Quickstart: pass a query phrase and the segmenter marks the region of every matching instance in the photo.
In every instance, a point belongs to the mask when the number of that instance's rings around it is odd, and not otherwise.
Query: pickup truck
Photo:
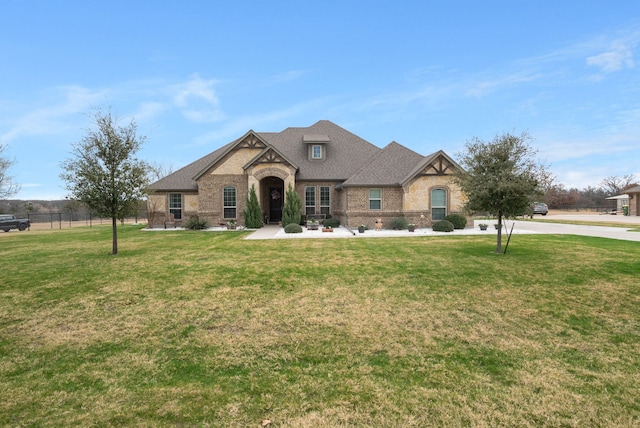
[[[5,230],[3,231],[8,232],[12,229],[18,229],[19,231],[23,231],[30,227],[30,220],[26,219],[18,219],[13,215],[0,215],[0,230]]]

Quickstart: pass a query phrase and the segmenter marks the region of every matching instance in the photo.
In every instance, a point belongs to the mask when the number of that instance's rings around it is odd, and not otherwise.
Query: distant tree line
[[[624,193],[625,189],[637,186],[638,180],[633,174],[628,174],[621,176],[611,176],[602,180],[597,187],[589,186],[582,189],[572,188],[568,188],[561,184],[554,184],[549,187],[545,194],[545,201],[552,209],[595,209],[616,207],[615,201],[607,200],[608,197],[616,196]]]

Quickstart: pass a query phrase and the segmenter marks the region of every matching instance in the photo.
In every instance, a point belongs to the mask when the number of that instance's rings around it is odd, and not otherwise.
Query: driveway
[[[640,216],[628,216],[616,215],[563,214],[559,215],[548,215],[542,218],[536,215],[533,219],[541,221],[520,221],[516,220],[514,230],[528,231],[532,233],[557,234],[567,234],[598,237],[614,239],[640,242],[640,232],[631,232],[627,229],[621,227],[589,226],[570,224],[551,223],[546,220],[577,221],[588,221],[606,223],[612,223],[637,224],[637,228],[640,229]]]
[[[474,228],[469,228],[448,233],[440,232],[434,232],[429,228],[421,228],[412,233],[406,231],[384,230],[380,231],[368,230],[363,234],[353,233],[343,227],[337,228],[331,234],[319,230],[309,231],[303,227],[303,233],[297,234],[286,234],[282,227],[272,225],[261,228],[245,238],[254,240],[271,239],[330,238],[360,238],[358,239],[411,236],[444,236],[467,235],[493,235],[497,233],[493,225],[496,221],[476,220]],[[516,220],[513,232],[515,234],[568,234],[599,237],[640,242],[640,232],[629,232],[628,229],[617,227],[585,226],[566,224],[551,223],[543,221],[528,221]],[[582,220],[616,222],[630,224],[637,224],[640,229],[640,217],[608,216],[595,216],[591,215],[581,216],[559,215],[555,216],[549,215],[544,218],[550,220],[556,219],[561,220]],[[488,223],[491,227],[486,231],[479,231],[478,223]],[[508,220],[507,225],[510,231],[513,222]],[[608,219],[611,217],[618,217],[618,219]],[[538,216],[534,220],[541,220]]]

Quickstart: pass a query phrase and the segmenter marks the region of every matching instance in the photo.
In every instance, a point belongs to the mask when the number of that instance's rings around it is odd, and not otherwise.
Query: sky
[[[67,190],[60,177],[62,161],[73,157],[72,148],[93,127],[92,112],[109,109],[124,126],[134,120],[145,142],[136,156],[166,170],[177,170],[250,131],[279,132],[288,127],[305,127],[327,119],[381,148],[393,140],[425,156],[442,149],[456,160],[470,139],[492,140],[498,135],[528,133],[539,158],[566,188],[597,187],[604,177],[634,174],[640,179],[640,2],[633,0],[461,1],[457,0],[353,1],[152,1],[0,0],[0,143],[8,147],[2,155],[15,161],[8,174],[22,187],[15,199],[32,200],[64,199]]]

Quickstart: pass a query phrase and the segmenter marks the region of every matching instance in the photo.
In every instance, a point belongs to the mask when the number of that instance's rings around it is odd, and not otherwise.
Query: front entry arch
[[[274,176],[270,176],[261,180],[260,184],[261,196],[261,206],[263,210],[263,214],[266,218],[266,223],[279,223],[282,219],[282,213],[285,193],[284,192],[284,181],[280,178]]]

